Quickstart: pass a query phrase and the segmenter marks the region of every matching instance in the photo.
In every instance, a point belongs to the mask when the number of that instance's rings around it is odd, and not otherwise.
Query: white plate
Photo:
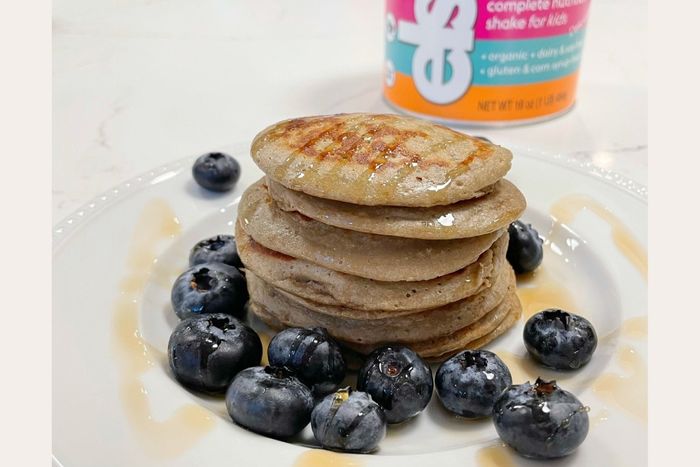
[[[262,174],[248,158],[248,143],[221,149],[235,155],[243,165],[243,174],[233,194],[211,195],[194,184],[190,172],[193,157],[162,167],[107,192],[54,227],[53,283],[53,437],[55,462],[64,466],[225,465],[317,466],[321,465],[396,466],[452,465],[502,466],[538,464],[518,457],[500,444],[490,421],[465,421],[446,414],[435,396],[426,411],[414,420],[391,429],[375,455],[348,455],[308,449],[313,440],[309,426],[294,444],[265,438],[232,424],[220,399],[199,396],[180,387],[170,376],[164,356],[168,337],[177,320],[169,307],[170,284],[186,266],[189,249],[198,240],[217,233],[231,232],[241,192]],[[550,306],[568,307],[592,320],[601,341],[592,362],[579,372],[557,373],[539,368],[527,359],[521,336],[523,321],[487,347],[497,352],[510,366],[516,384],[541,376],[558,380],[561,386],[575,393],[590,409],[591,430],[584,444],[573,455],[547,465],[646,465],[646,189],[615,174],[576,164],[563,157],[538,155],[528,150],[517,150],[509,177],[526,195],[529,207],[524,217],[547,239],[544,264],[535,277],[518,285],[525,306],[535,311]]]

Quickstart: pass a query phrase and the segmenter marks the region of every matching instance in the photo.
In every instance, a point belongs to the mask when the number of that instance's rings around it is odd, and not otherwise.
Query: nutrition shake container
[[[473,125],[502,125],[532,122],[554,117],[567,111],[574,103],[586,22],[590,0],[386,0],[386,51],[384,95],[388,104],[404,112],[450,123]]]

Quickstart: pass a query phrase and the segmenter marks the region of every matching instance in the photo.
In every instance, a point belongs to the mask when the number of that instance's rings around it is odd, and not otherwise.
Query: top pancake
[[[506,149],[436,124],[410,117],[384,114],[365,114],[359,113],[309,117],[287,120],[268,127],[256,136],[251,146],[251,155],[260,168],[272,179],[288,188],[314,196],[355,204],[426,207],[449,204],[483,195],[481,189],[492,185],[504,176],[510,168],[512,153]]]

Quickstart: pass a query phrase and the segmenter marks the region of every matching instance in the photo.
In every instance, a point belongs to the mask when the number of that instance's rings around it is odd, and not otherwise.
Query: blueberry
[[[526,348],[532,357],[537,361],[548,367],[560,370],[578,369],[590,361],[597,346],[597,335],[591,323],[581,316],[558,309],[547,309],[532,316],[526,323],[523,332],[523,336]]]
[[[248,298],[248,294],[245,279],[238,269],[222,263],[204,263],[192,267],[179,276],[174,283],[171,292],[171,301],[173,309],[179,318],[183,319],[193,316],[212,313],[223,313],[241,317],[244,311],[244,306]]]
[[[541,264],[543,257],[543,249],[542,245],[543,241],[540,237],[538,233],[531,225],[527,225],[520,221],[515,221],[508,227],[509,241],[506,258],[517,274],[525,273],[533,271]]]
[[[399,423],[417,415],[426,407],[432,397],[433,382],[431,369],[417,354],[407,347],[398,345],[392,345],[379,348],[370,355],[358,375],[357,388],[370,394],[373,398],[384,410],[388,423]]]
[[[386,436],[386,418],[382,409],[367,393],[353,390],[347,387],[325,397],[314,409],[311,415],[311,425],[315,439],[325,448],[350,452],[367,453],[376,450],[380,442]]]
[[[336,390],[345,376],[346,365],[339,346],[327,333],[324,328],[305,329],[301,328],[290,328],[282,331],[273,337],[268,348],[268,357],[270,365],[286,367],[295,372],[296,376],[310,388],[315,395],[324,395]]]
[[[494,404],[493,420],[497,431],[503,441],[525,457],[546,459],[561,457],[569,454],[583,442],[589,429],[588,407],[584,407],[580,401],[570,392],[560,389],[554,381],[546,382],[538,378],[534,386],[528,383],[510,386]]]
[[[512,384],[511,374],[504,362],[494,353],[484,350],[466,350],[443,362],[436,374],[435,381],[438,397],[446,409],[458,415],[469,418],[477,418],[490,416],[496,399]]]
[[[234,236],[230,235],[217,235],[198,242],[190,251],[189,262],[190,266],[206,263],[223,263],[241,269],[243,265],[237,251],[236,242]]]
[[[286,369],[280,368],[258,366],[241,371],[232,382],[226,394],[226,404],[228,412],[233,420],[238,424],[257,433],[276,438],[287,438],[300,432],[309,422],[313,406],[313,397],[310,390]]]
[[[234,158],[227,154],[214,152],[202,155],[195,162],[192,169],[193,176],[196,182],[205,189],[221,192],[227,191],[233,188],[240,176],[240,165]]]
[[[168,347],[169,365],[177,380],[185,386],[196,390],[213,393],[224,392],[236,374],[246,368],[259,364],[262,354],[262,345],[259,337],[251,328],[228,314],[211,314],[182,320],[175,328],[169,340]]]

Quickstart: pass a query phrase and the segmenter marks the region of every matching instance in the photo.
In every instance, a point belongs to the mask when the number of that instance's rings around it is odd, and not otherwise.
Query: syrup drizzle
[[[294,467],[360,467],[364,464],[359,460],[359,456],[353,456],[331,452],[326,450],[318,449],[310,449],[300,455],[294,465]]]
[[[303,153],[311,155],[317,151],[312,147],[325,136],[335,131],[343,125],[343,122],[339,122],[335,121],[323,128],[312,133],[293,151],[287,156],[284,162],[275,169],[274,173],[277,180],[283,180],[288,176],[290,167],[297,158],[298,154]]]
[[[114,306],[113,344],[120,372],[119,392],[127,420],[135,432],[135,436],[149,456],[160,458],[174,458],[189,449],[214,426],[214,421],[205,409],[195,404],[187,404],[180,407],[175,413],[165,420],[155,420],[150,410],[149,395],[141,380],[141,376],[156,365],[166,366],[166,356],[146,342],[140,334],[138,320],[139,302],[146,284],[152,277],[156,255],[156,247],[161,241],[173,238],[181,232],[179,222],[165,201],[157,199],[146,205],[140,217],[133,235],[127,259],[128,275],[120,282],[120,294]]]
[[[600,376],[593,384],[593,390],[602,400],[619,407],[642,421],[647,422],[647,371],[646,364],[633,348],[624,344],[616,354],[618,363],[626,371],[626,375],[607,373]],[[570,195],[559,200],[552,206],[550,213],[558,222],[570,224],[578,213],[586,209],[595,214],[610,226],[613,241],[618,249],[639,272],[645,281],[647,280],[648,258],[646,250],[634,237],[628,228],[602,204],[592,198],[582,195]],[[621,336],[636,340],[645,340],[647,335],[647,316],[626,319],[619,330]],[[613,334],[601,338],[601,341],[608,340]]]
[[[593,390],[600,398],[610,404],[615,405],[639,419],[645,422],[647,421],[647,369],[644,361],[631,346],[625,345],[617,351],[617,361],[628,375],[622,375],[607,373],[602,375],[593,383]]]
[[[621,334],[622,336],[637,340],[646,340],[648,333],[648,316],[638,316],[640,317],[631,318],[627,319],[623,324],[621,328]]]
[[[620,327],[604,336],[599,338],[599,342],[606,343],[613,341],[619,333],[619,337],[625,337],[632,340],[643,341],[647,339],[648,329],[648,320],[647,316],[637,316],[639,317],[630,318],[624,321]]]
[[[261,359],[261,366],[265,366],[269,365],[268,350],[269,344],[272,338],[267,333],[263,332],[258,332],[262,345],[263,349],[263,353]]]
[[[387,144],[382,141],[376,141],[371,144],[372,149],[381,151],[373,160],[369,162],[367,169],[354,181],[353,186],[354,191],[361,194],[362,198],[375,197],[377,193],[369,193],[370,188],[375,186],[372,183],[380,169],[388,162],[390,158],[402,143],[401,138],[395,138],[392,142]],[[385,195],[394,192],[401,180],[395,175],[391,180],[384,183],[380,193]]]
[[[585,195],[569,195],[559,200],[551,207],[550,212],[553,217],[558,221],[565,224],[569,224],[573,221],[577,214],[585,209],[590,211],[610,225],[613,241],[618,249],[630,262],[639,272],[646,281],[647,279],[648,259],[646,250],[634,237],[628,228],[611,212],[601,203]]]
[[[556,308],[582,315],[581,311],[570,291],[560,282],[549,273],[546,268],[541,267],[533,272],[521,275],[517,277],[518,286],[516,292],[523,308],[523,319],[526,320],[538,312],[548,308]]]
[[[513,459],[513,455],[508,447],[502,444],[497,444],[499,445],[488,446],[477,451],[476,459],[478,467],[515,467],[515,463]]]
[[[448,194],[446,189],[452,184],[454,180],[459,178],[471,169],[473,162],[477,159],[481,159],[490,156],[493,152],[493,146],[477,140],[472,140],[476,147],[472,152],[455,167],[447,173],[445,182],[435,187],[433,198],[434,202],[449,202]],[[450,140],[436,144],[436,148],[445,150],[453,141]]]
[[[358,134],[357,127],[354,127],[354,131],[345,134],[346,140],[341,139],[342,143],[337,151],[334,147],[333,156],[337,158],[336,164],[331,167],[326,178],[330,183],[337,183],[337,175],[346,163],[354,159],[355,155],[359,152],[362,157],[363,146],[360,146],[364,143],[371,143],[372,140],[379,131],[381,127],[378,125],[374,125],[366,130],[362,135]],[[350,143],[344,143],[350,139]],[[332,188],[329,184],[326,188]]]
[[[321,181],[325,181],[324,185],[327,191],[332,189],[331,183],[337,183],[338,175],[341,170],[353,157],[354,152],[363,140],[363,138],[355,133],[351,133],[347,132],[340,136],[339,140],[327,147],[319,154],[319,158],[323,160],[330,155],[336,158],[336,161],[322,176],[319,170],[311,170],[312,177],[309,182],[318,184]],[[367,132],[371,134],[377,131],[371,129]],[[306,172],[307,176],[311,174]]]

